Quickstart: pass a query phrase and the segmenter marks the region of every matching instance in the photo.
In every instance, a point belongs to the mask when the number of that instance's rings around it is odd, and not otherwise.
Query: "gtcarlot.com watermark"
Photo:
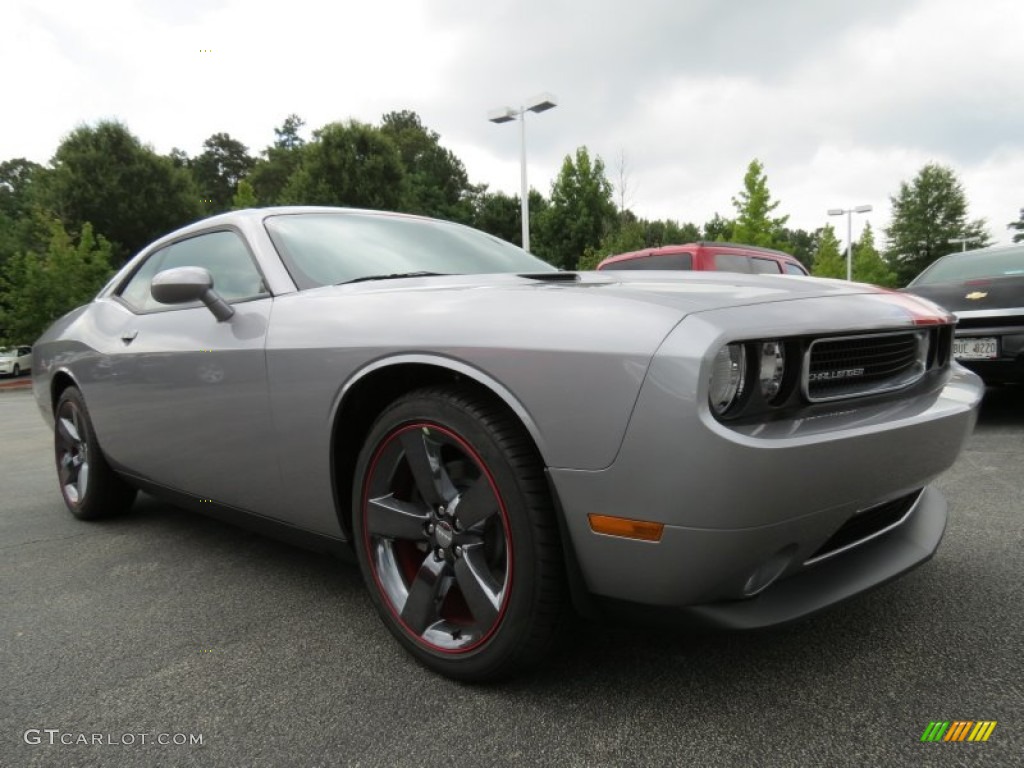
[[[58,729],[26,729],[23,734],[23,740],[27,745],[102,746],[139,746],[144,745],[177,746],[202,746],[204,738],[202,734],[184,733],[161,733],[139,732],[106,733],[65,731]]]

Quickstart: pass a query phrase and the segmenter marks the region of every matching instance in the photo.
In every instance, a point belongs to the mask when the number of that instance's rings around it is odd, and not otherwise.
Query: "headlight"
[[[760,371],[759,376],[761,393],[765,401],[771,403],[778,395],[782,386],[785,370],[785,361],[784,348],[781,342],[775,340],[763,342],[759,345],[760,353]]]
[[[717,353],[712,366],[709,393],[710,404],[715,413],[719,415],[723,414],[735,403],[742,393],[746,374],[745,350],[743,344],[728,344]]]

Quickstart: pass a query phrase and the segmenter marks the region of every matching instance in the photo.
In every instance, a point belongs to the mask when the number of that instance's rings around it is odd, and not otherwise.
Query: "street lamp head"
[[[871,212],[873,209],[871,205],[862,205],[856,206],[853,210],[857,213],[862,213]]]
[[[488,112],[488,120],[497,124],[509,122],[515,120],[518,112],[510,107],[506,106],[493,109]]]
[[[545,92],[537,95],[528,100],[524,108],[535,113],[539,113],[554,108],[557,104],[557,99],[553,94]]]
[[[845,214],[847,211],[843,209],[835,208],[831,208],[833,209],[828,209],[828,215],[832,216],[841,215]]]

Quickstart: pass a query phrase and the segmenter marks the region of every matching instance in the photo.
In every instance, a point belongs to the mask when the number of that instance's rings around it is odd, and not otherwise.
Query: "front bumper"
[[[955,365],[946,381],[929,391],[865,404],[846,400],[802,418],[780,420],[747,427],[726,427],[709,415],[700,362],[689,348],[694,342],[715,350],[694,323],[686,331],[671,338],[652,364],[616,462],[598,473],[557,468],[549,471],[564,512],[566,528],[586,589],[597,597],[661,608],[683,608],[706,621],[731,626],[761,626],[794,619],[881,584],[931,557],[946,525],[946,504],[937,490],[925,489],[910,514],[894,529],[824,560],[809,564],[823,544],[857,513],[917,491],[954,463],[974,424],[984,387],[975,375]],[[659,522],[665,526],[661,542],[653,543],[593,533],[587,514],[601,514]],[[771,564],[779,578],[756,597],[746,599],[754,576]]]

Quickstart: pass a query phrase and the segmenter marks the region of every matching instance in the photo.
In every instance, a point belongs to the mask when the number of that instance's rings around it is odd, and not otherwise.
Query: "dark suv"
[[[785,252],[754,246],[715,242],[698,242],[684,245],[671,245],[615,255],[604,260],[598,265],[597,270],[682,270],[738,272],[743,273],[808,275],[806,268],[795,258]]]

